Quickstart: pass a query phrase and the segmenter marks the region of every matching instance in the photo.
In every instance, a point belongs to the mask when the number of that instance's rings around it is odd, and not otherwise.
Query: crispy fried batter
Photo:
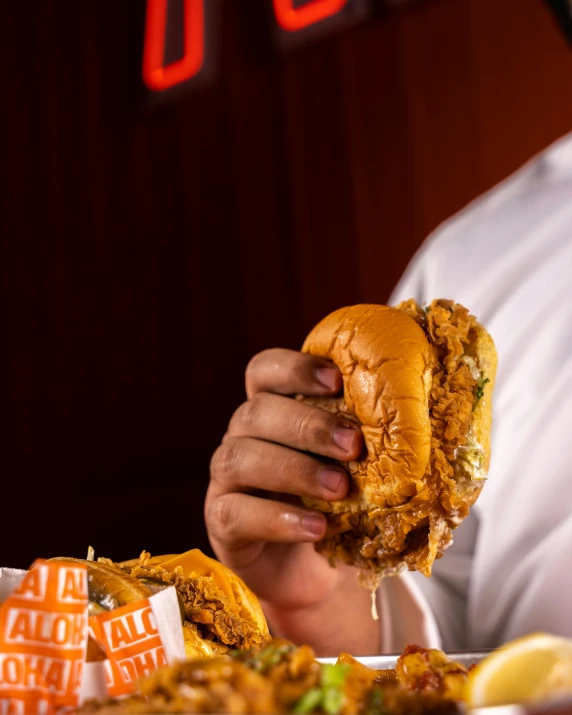
[[[397,661],[396,672],[400,687],[415,693],[429,693],[436,694],[445,698],[456,700],[461,699],[467,678],[467,670],[460,664],[447,657],[440,649],[426,649],[416,645],[408,645]]]
[[[171,572],[165,570],[159,565],[149,565],[149,553],[143,552],[137,565],[120,566],[106,559],[99,559],[117,570],[138,578],[154,579],[175,586],[183,601],[187,620],[198,625],[203,637],[209,638],[235,648],[248,648],[261,645],[268,638],[260,630],[254,621],[241,615],[237,606],[233,603],[229,599],[215,583],[213,577],[193,575],[187,578],[180,567]]]
[[[237,652],[230,656],[196,660],[164,668],[141,681],[135,694],[120,702],[112,701],[104,708],[86,706],[81,711],[105,715],[115,713],[194,713],[267,714],[294,713],[342,715],[428,715],[432,713],[444,714],[458,712],[456,701],[460,684],[467,675],[463,667],[451,661],[440,651],[408,646],[391,678],[385,674],[382,685],[378,678],[378,671],[371,670],[347,654],[342,654],[336,666],[318,664],[309,646],[296,647],[288,642],[275,639],[267,647]]]
[[[235,658],[249,667],[263,674],[273,683],[278,701],[287,709],[300,699],[309,690],[317,686],[320,678],[320,667],[315,658],[315,654],[311,647],[307,646],[296,647],[289,642],[279,639],[274,639],[263,648],[256,648],[247,652],[235,654]]]
[[[272,683],[258,673],[240,663],[229,658],[222,657],[176,664],[173,668],[161,670],[141,682],[139,695],[129,699],[125,704],[127,711],[137,713],[227,713],[231,715],[244,715],[269,714],[282,712],[277,701]]]
[[[365,711],[364,715],[460,715],[462,711],[457,702],[433,693],[414,693],[401,688],[383,688],[379,687],[372,690],[372,694],[380,692],[379,706],[376,702]]]

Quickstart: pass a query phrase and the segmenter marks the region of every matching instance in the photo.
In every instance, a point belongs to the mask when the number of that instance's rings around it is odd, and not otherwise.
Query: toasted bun
[[[335,513],[364,510],[373,506],[384,507],[402,502],[417,493],[417,485],[423,478],[430,458],[431,432],[428,404],[433,359],[429,342],[419,325],[405,313],[385,306],[371,305],[357,305],[334,312],[318,324],[306,339],[302,351],[332,360],[340,369],[343,375],[344,397],[334,401],[320,399],[312,401],[320,406],[344,414],[361,425],[367,452],[362,460],[348,465],[355,484],[349,499],[329,504],[319,503],[320,510]]]
[[[126,574],[120,573],[116,570],[104,564],[90,560],[78,559],[70,557],[55,557],[49,561],[69,562],[83,565],[87,568],[88,584],[88,591],[90,606],[98,606],[104,610],[110,610],[131,603],[136,602],[151,595],[151,591],[142,583],[136,579]],[[90,663],[104,660],[106,656],[104,652],[97,642],[89,635],[85,661]]]
[[[121,573],[104,563],[69,557],[55,557],[49,561],[69,562],[84,565],[87,570],[88,580],[89,600],[109,610],[149,597],[152,593],[143,583],[129,575]]]
[[[380,576],[404,568],[417,569],[429,576],[434,559],[440,557],[451,541],[451,530],[459,524],[480,492],[490,461],[491,398],[496,370],[496,352],[489,334],[465,309],[449,301],[434,301],[428,314],[411,301],[396,308],[374,305],[359,305],[338,310],[319,323],[306,338],[302,351],[333,361],[343,373],[343,395],[335,398],[301,398],[306,402],[341,415],[361,426],[366,447],[362,459],[347,464],[353,482],[348,498],[332,503],[305,499],[306,505],[328,514],[328,532],[317,548],[334,562],[338,560],[358,566],[363,572]]]

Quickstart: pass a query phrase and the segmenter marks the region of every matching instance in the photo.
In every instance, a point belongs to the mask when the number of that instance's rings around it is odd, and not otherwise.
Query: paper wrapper
[[[52,561],[36,564],[27,572],[0,568],[0,715],[48,715],[70,711],[86,700],[122,696],[132,692],[136,681],[160,667],[186,658],[178,601],[175,589],[171,587],[140,601],[88,618],[88,587],[87,568],[82,564]],[[88,635],[94,638],[108,658],[100,662],[86,663]]]
[[[19,581],[0,607],[0,714],[48,713],[70,709],[78,703],[87,643],[87,572],[84,567],[62,563],[36,565],[15,582]],[[14,575],[2,572],[2,581]]]
[[[91,634],[107,655],[107,660],[103,661],[108,694],[115,697],[132,693],[135,681],[172,662],[185,659],[185,654],[180,612],[175,589],[170,587],[148,598],[90,618],[89,622]]]

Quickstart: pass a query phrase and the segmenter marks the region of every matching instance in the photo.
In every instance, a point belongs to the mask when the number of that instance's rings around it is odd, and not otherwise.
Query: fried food
[[[360,305],[338,310],[319,323],[306,339],[302,350],[333,361],[340,368],[343,378],[343,395],[332,398],[299,396],[306,402],[342,416],[360,425],[367,448],[362,459],[347,464],[353,483],[348,498],[334,503],[305,499],[306,506],[324,512],[328,518],[328,532],[315,547],[333,563],[339,561],[358,566],[362,582],[374,589],[381,577],[405,569],[420,571],[429,577],[434,560],[441,557],[452,541],[452,532],[463,520],[482,489],[490,460],[491,400],[497,361],[494,343],[482,325],[464,307],[447,300],[435,300],[425,310],[411,300],[396,307]]]
[[[375,681],[381,685],[390,686],[397,686],[399,683],[395,669],[385,669],[383,670],[375,670]],[[358,660],[349,654],[344,652],[339,655],[337,662],[339,664],[347,664],[352,666],[352,668],[360,669],[365,672],[365,671],[372,672],[369,668],[363,664]]]
[[[379,671],[371,670],[348,654],[342,654],[335,665],[318,663],[311,648],[307,646],[297,647],[285,641],[274,639],[264,647],[234,652],[217,658],[199,659],[165,668],[142,680],[135,694],[119,702],[110,702],[103,709],[93,705],[99,715],[126,713],[217,713],[256,714],[293,713],[297,715],[321,714],[326,715],[420,715],[457,712],[457,704],[450,692],[442,687],[443,681],[429,678],[422,689],[410,675],[404,680],[395,670],[392,678],[385,677],[383,685],[379,681]],[[402,657],[426,654],[432,668],[444,669],[449,673],[446,655],[412,646]]]
[[[142,552],[139,558],[120,563],[103,558],[97,560],[60,557],[53,560],[80,563],[87,567],[90,607],[90,615],[109,610],[143,599],[168,586],[174,586],[178,595],[186,654],[188,658],[219,656],[237,648],[245,649],[263,645],[270,638],[266,620],[258,600],[235,573],[215,560],[195,549],[180,555],[152,556],[147,552]],[[90,637],[88,661],[100,660],[105,656]]]
[[[399,658],[396,665],[396,673],[399,684],[406,690],[416,693],[432,693],[448,699],[458,700],[462,698],[467,679],[467,669],[462,665],[448,658],[440,649],[427,649],[414,645],[410,645],[405,648],[404,652]]]
[[[233,715],[269,715],[280,712],[272,685],[266,678],[239,662],[225,656],[183,662],[156,672],[141,682],[137,693],[121,701],[110,701],[101,707],[92,702],[83,708],[81,712],[96,712],[100,715],[127,713],[221,713]]]
[[[116,564],[106,559],[99,559],[98,563],[139,582],[162,584],[162,587],[174,585],[181,599],[185,616],[183,628],[187,658],[222,655],[233,648],[244,649],[262,645],[269,637],[268,626],[258,600],[237,575],[219,562],[204,555],[198,548],[177,556],[153,557],[145,550],[138,559]]]
[[[248,651],[236,651],[232,653],[234,659],[266,677],[274,686],[278,702],[288,710],[296,704],[305,694],[318,686],[321,674],[321,665],[316,661],[314,651],[308,646],[297,647],[287,641],[280,639],[273,639],[265,647],[252,649]]]

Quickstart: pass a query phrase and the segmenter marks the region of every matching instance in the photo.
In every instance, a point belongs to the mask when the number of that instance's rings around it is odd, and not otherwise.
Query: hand
[[[279,349],[262,352],[251,361],[246,372],[247,401],[238,408],[211,463],[211,479],[205,503],[205,518],[210,541],[218,557],[244,579],[261,600],[268,615],[287,637],[308,626],[308,613],[324,615],[351,600],[364,604],[369,618],[369,594],[355,586],[355,572],[348,567],[331,567],[314,549],[313,544],[325,535],[326,526],[324,515],[301,507],[300,497],[309,497],[330,501],[343,498],[349,490],[349,476],[341,466],[321,459],[348,461],[358,458],[363,448],[363,439],[359,428],[339,417],[290,398],[297,393],[315,396],[333,396],[341,390],[342,378],[337,368],[327,361],[305,354]],[[333,626],[339,629],[339,621],[334,617]]]

